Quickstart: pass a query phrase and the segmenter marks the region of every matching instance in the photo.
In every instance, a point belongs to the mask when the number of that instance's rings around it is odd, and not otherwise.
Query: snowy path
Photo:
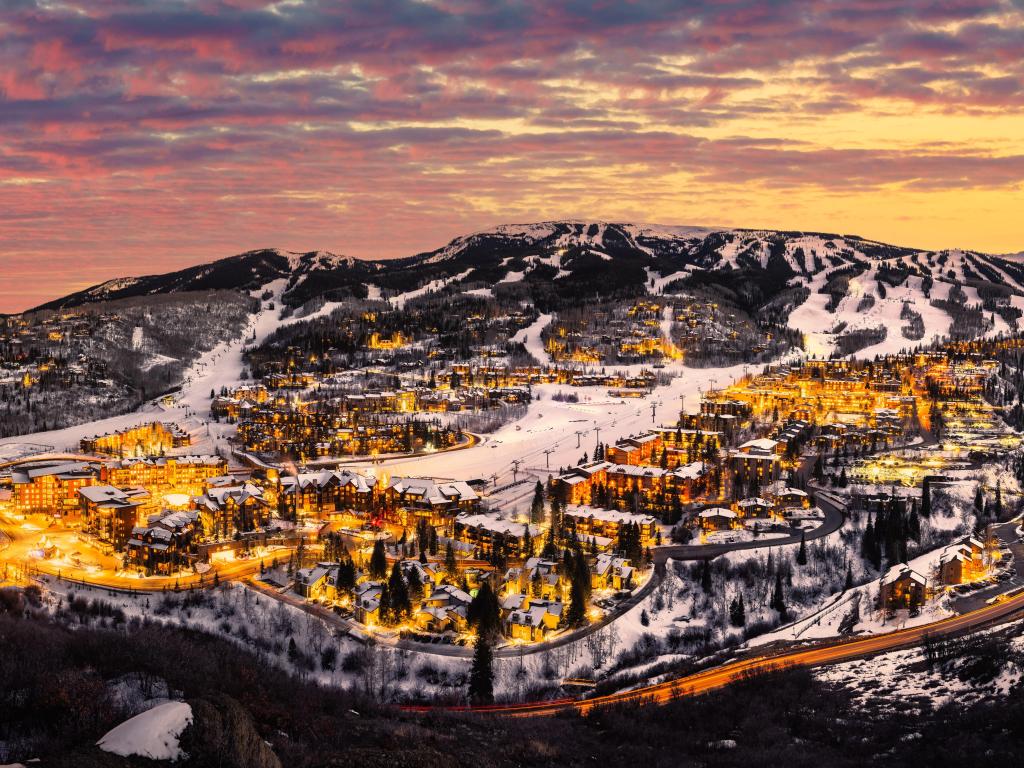
[[[541,314],[532,324],[518,331],[510,340],[514,343],[522,343],[530,354],[542,365],[551,365],[550,358],[545,350],[541,335],[543,331],[551,322],[554,317],[550,314]]]

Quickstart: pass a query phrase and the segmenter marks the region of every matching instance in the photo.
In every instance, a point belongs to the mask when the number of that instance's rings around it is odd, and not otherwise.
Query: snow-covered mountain
[[[806,232],[628,224],[591,221],[552,221],[502,226],[459,237],[433,251],[391,260],[363,260],[322,252],[294,253],[273,249],[257,250],[168,274],[113,280],[44,305],[49,309],[120,298],[209,289],[255,290],[275,280],[287,279],[284,301],[296,307],[320,296],[332,301],[347,297],[410,296],[443,287],[467,288],[517,283],[537,302],[555,306],[567,302],[666,290],[684,280],[688,287],[710,287],[752,312],[791,313],[791,324],[813,334],[843,321],[852,329],[907,322],[904,304],[911,303],[924,318],[927,333],[943,323],[930,316],[931,300],[995,306],[1024,306],[1024,264],[1019,257],[998,256],[959,250],[925,251],[868,240],[856,236]]]

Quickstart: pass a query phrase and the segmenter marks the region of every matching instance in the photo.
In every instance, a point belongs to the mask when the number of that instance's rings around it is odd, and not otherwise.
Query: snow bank
[[[168,702],[159,705],[128,720],[111,730],[97,742],[97,746],[104,751],[127,757],[135,755],[156,760],[176,760],[183,756],[178,742],[181,735],[187,726],[193,722],[193,716],[191,706],[184,702]]]

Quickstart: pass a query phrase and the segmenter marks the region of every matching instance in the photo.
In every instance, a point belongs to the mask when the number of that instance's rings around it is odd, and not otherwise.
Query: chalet
[[[702,529],[708,531],[727,530],[735,527],[737,523],[737,512],[723,507],[714,507],[705,510],[699,513],[698,518]]]
[[[472,598],[469,594],[452,585],[443,584],[434,586],[433,591],[423,601],[414,619],[417,626],[434,632],[453,631],[460,632],[468,629],[468,611]]]
[[[772,509],[772,503],[761,497],[751,497],[740,500],[736,505],[742,517],[747,518],[760,518],[769,516]]]
[[[891,567],[881,579],[879,591],[879,605],[880,609],[890,612],[900,609],[916,610],[925,604],[927,592],[927,578],[902,563]]]
[[[596,589],[629,590],[633,588],[635,569],[626,558],[618,557],[608,554],[598,554],[591,573],[592,587]]]
[[[557,628],[561,621],[563,612],[563,606],[562,602],[535,599],[527,601],[519,610],[510,611],[506,622],[506,632],[512,639],[533,642],[542,641],[547,633]]]
[[[296,575],[295,591],[306,599],[317,599],[326,596],[328,580],[337,565],[330,563],[317,563],[315,566],[299,569]]]
[[[939,561],[939,579],[942,584],[953,585],[974,581],[984,577],[987,573],[985,553],[985,548],[981,541],[972,536],[958,543],[948,546],[942,551]]]
[[[355,620],[367,626],[372,626],[380,622],[380,606],[383,587],[380,582],[372,581],[366,581],[357,585],[355,594],[354,609],[354,616]]]
[[[792,508],[796,507],[805,509],[810,507],[810,498],[807,492],[803,491],[802,489],[785,486],[772,491],[772,496],[777,506],[781,508]]]

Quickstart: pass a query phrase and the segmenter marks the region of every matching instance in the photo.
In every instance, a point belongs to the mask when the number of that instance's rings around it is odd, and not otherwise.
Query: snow
[[[554,315],[547,313],[541,315],[530,325],[517,331],[510,340],[513,343],[520,343],[524,344],[528,352],[542,365],[550,364],[550,359],[545,349],[541,335],[543,331],[552,321]]]
[[[474,270],[470,268],[456,275],[449,277],[436,279],[419,288],[398,295],[390,299],[390,302],[395,308],[400,309],[404,308],[407,302],[425,295],[429,293],[438,291],[450,284],[459,282],[467,277]]]
[[[123,756],[138,756],[158,760],[175,761],[183,756],[179,743],[180,736],[193,719],[191,706],[184,702],[171,701],[156,706],[128,720],[111,730],[97,742],[97,746],[104,751]]]

